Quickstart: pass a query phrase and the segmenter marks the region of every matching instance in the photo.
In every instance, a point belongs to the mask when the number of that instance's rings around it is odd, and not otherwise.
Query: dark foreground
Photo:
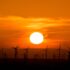
[[[37,59],[31,60],[33,59],[26,60],[18,59],[16,60],[12,59],[1,59],[0,62],[0,67],[1,65],[4,66],[9,67],[9,66],[13,67],[13,66],[17,68],[24,68],[22,69],[27,68],[25,69],[30,68],[36,68],[37,67],[41,68],[52,69],[50,70],[57,69],[55,70],[60,69],[66,69],[64,68],[68,69],[70,66],[70,61],[64,60],[49,60]]]

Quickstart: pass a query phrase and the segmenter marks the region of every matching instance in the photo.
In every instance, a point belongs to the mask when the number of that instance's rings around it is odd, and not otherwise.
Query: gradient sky
[[[60,17],[66,18],[70,18],[70,0],[0,0],[0,16],[14,16],[15,14],[15,16],[30,17],[48,17],[55,18],[53,17],[58,18],[62,18]]]
[[[24,41],[27,41],[26,38],[27,40],[29,36],[32,32],[36,31],[39,31],[43,33],[45,38],[46,42],[50,40],[47,39],[51,39],[52,42],[52,39],[55,44],[54,40],[63,40],[67,41],[66,40],[70,42],[70,8],[69,10],[70,6],[70,0],[0,0],[0,46],[5,46],[3,45],[7,46],[9,45],[13,46],[18,45],[17,41],[20,40],[18,41],[22,42],[22,45],[26,44],[30,45],[29,44],[28,42],[27,43]],[[43,43],[42,47],[44,45]]]
[[[10,16],[6,17],[1,17],[0,20],[0,44],[1,42],[0,46],[1,45],[5,46],[3,45],[10,46],[8,45],[15,46],[20,44],[20,46],[23,45],[21,46],[25,45],[28,46],[29,44],[29,47],[31,43],[29,41],[29,37],[31,33],[37,31],[37,32],[41,32],[44,36],[44,42],[45,40],[44,44],[41,44],[41,46],[47,45],[47,44],[51,45],[59,43],[57,42],[60,41],[69,41],[70,43],[70,20],[68,19],[57,19],[43,18],[26,18],[14,16]],[[50,44],[49,42],[50,40]]]

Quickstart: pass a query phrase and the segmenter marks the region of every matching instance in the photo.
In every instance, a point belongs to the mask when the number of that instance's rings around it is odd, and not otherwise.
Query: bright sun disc
[[[43,35],[39,32],[35,32],[31,34],[30,37],[30,42],[34,44],[39,44],[43,42]]]

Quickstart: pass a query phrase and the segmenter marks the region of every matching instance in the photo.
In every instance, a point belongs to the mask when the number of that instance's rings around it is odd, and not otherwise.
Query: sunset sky
[[[56,18],[62,18],[60,17],[66,18],[70,18],[70,8],[69,10],[70,6],[70,0],[0,0],[0,16],[11,16],[16,15],[14,16],[28,17],[40,17],[44,18],[42,17]]]
[[[0,3],[0,46],[15,46],[17,45],[21,47],[22,45],[22,47],[27,46],[35,46],[33,45],[29,42],[29,37],[31,33],[36,31],[41,32],[44,36],[44,41],[41,45],[37,45],[37,46],[42,47],[48,45],[57,45],[59,41],[63,42],[65,41],[70,42],[70,0],[1,0]]]

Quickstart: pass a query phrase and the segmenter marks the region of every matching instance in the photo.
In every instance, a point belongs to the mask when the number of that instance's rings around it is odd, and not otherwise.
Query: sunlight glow
[[[42,34],[38,32],[35,32],[31,34],[30,37],[30,42],[34,44],[41,44],[43,41],[43,35]]]

